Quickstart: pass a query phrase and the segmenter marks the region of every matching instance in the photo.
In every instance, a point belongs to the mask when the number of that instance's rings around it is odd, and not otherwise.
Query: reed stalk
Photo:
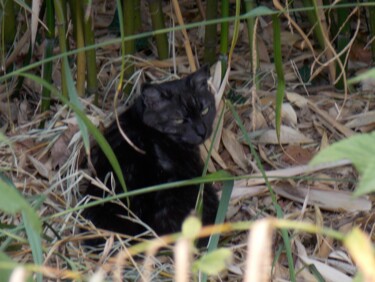
[[[96,53],[95,48],[86,51],[86,55],[87,77],[87,85],[86,90],[88,95],[95,94],[95,98],[94,101],[95,105],[98,105],[98,95],[97,90],[98,86],[97,79]],[[90,0],[86,0],[82,3],[83,7],[84,15],[88,10],[87,18],[84,18],[83,26],[84,30],[84,38],[86,46],[95,45],[95,37],[93,24],[92,11],[92,5]]]
[[[0,5],[1,27],[2,38],[0,39],[4,40],[5,45],[8,47],[13,44],[15,38],[16,32],[16,17],[14,5],[14,1],[12,0],[4,0],[6,1],[2,1],[4,6]]]
[[[375,37],[375,6],[370,6],[369,8],[368,6],[369,16],[370,34],[370,38],[374,39]],[[371,45],[372,59],[374,63],[375,61],[375,40],[372,40]],[[368,0],[368,2],[373,3],[375,4],[375,0]]]
[[[53,56],[53,51],[55,38],[54,34],[55,28],[55,16],[53,0],[46,0],[46,23],[47,29],[45,35],[46,36],[45,43],[45,50],[44,57],[45,59],[49,58]],[[50,109],[50,105],[51,93],[50,89],[43,87],[42,90],[41,113],[47,111]],[[53,62],[49,61],[44,64],[42,69],[43,71],[42,75],[44,80],[48,83],[52,83],[52,72]],[[44,124],[44,120],[40,126],[43,127]]]
[[[160,0],[148,0],[149,6],[149,10],[151,15],[152,23],[153,30],[157,30],[166,28],[165,27],[164,18],[162,10],[162,1]],[[168,58],[169,56],[169,52],[167,34],[163,33],[164,34],[156,34],[155,37],[159,59],[163,60]]]
[[[213,64],[217,59],[216,53],[217,39],[217,25],[215,24],[209,24],[211,25],[206,25],[205,29],[204,52],[204,62],[206,63]],[[212,20],[217,18],[218,1],[216,0],[207,0],[206,5],[206,20]]]
[[[80,1],[73,0],[69,0],[69,4],[72,15],[73,22],[74,34],[77,49],[84,48],[85,46],[84,36],[83,23],[83,13]],[[82,97],[85,93],[86,69],[86,55],[84,51],[77,52],[77,61],[76,87],[78,95]]]
[[[311,10],[307,10],[306,12],[308,19],[310,23],[313,28],[313,32],[315,37],[319,44],[323,51],[325,48],[325,42],[322,29],[321,29],[319,24],[317,24],[320,19],[319,19],[315,10],[315,9]],[[315,7],[314,6],[313,0],[302,0],[303,6],[307,8]]]
[[[67,49],[66,32],[66,0],[54,0],[54,4],[56,16],[58,32],[58,35],[60,51],[62,54],[67,52],[68,48]],[[68,97],[67,82],[65,74],[66,70],[65,72],[66,65],[61,62],[61,88],[62,94],[64,97]]]
[[[124,37],[134,35],[136,26],[135,19],[136,19],[135,12],[136,4],[137,0],[122,0],[123,6],[123,17]],[[127,40],[124,44],[124,52],[121,56],[133,55],[135,52],[135,40]],[[127,81],[133,75],[134,71],[134,65],[128,61],[128,64],[124,71],[124,77]],[[127,83],[124,90],[126,94],[130,94],[131,88],[132,88],[130,83]]]
[[[220,44],[220,59],[222,67],[222,79],[225,75],[225,70],[227,69],[228,59],[229,29],[229,22],[225,22],[221,23]],[[221,5],[221,18],[225,18],[229,17],[229,0],[222,0]]]
[[[278,15],[272,15],[273,39],[274,59],[277,76],[276,108],[275,118],[276,124],[276,129],[278,140],[280,140],[281,114],[282,105],[285,91],[285,79],[283,71],[282,57],[281,44],[281,27],[280,20]],[[296,281],[296,277],[293,258],[291,248],[290,238],[287,230],[282,228],[281,233],[284,242],[284,246],[289,267],[290,281]],[[284,217],[282,210],[280,206],[277,201],[276,196],[270,185],[267,185],[271,194],[272,201],[274,206],[276,210],[277,217],[281,219]]]

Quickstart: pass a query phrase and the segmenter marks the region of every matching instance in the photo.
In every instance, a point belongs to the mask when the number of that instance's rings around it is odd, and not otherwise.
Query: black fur
[[[147,84],[143,86],[142,93],[135,101],[134,105],[119,117],[122,129],[135,145],[146,152],[146,154],[139,153],[126,142],[121,135],[115,122],[110,126],[104,134],[119,161],[128,189],[133,190],[159,184],[189,179],[202,175],[203,165],[200,155],[198,145],[203,143],[211,134],[213,122],[216,113],[214,97],[208,90],[207,80],[209,76],[209,70],[207,66],[183,79],[156,85]],[[133,212],[159,235],[180,231],[182,221],[194,210],[199,189],[199,185],[174,188],[163,191],[144,194],[130,198],[130,207]],[[135,235],[144,231],[143,226],[125,219],[120,215],[127,215],[127,211],[122,206],[115,203],[108,203],[86,209],[82,214],[99,228],[105,229],[130,235]],[[218,206],[217,197],[211,185],[204,185],[203,224],[213,224]],[[106,157],[99,148],[95,147],[92,152],[92,160],[99,179],[104,181],[106,176],[112,169]],[[102,190],[91,183],[86,191],[87,195],[98,197],[107,196]],[[116,182],[115,193],[124,192],[115,177]]]

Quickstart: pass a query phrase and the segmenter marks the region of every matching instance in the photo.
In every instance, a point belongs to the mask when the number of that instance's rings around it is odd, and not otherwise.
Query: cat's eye
[[[203,116],[207,114],[209,110],[209,107],[204,108],[201,112],[202,117]]]
[[[185,121],[181,118],[176,118],[178,119],[174,119],[174,123],[177,124],[181,124]]]

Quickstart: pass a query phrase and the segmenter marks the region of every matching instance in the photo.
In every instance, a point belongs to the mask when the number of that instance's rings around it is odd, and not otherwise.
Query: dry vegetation
[[[303,38],[284,16],[282,20],[282,49],[286,87],[286,93],[282,112],[281,145],[277,140],[275,126],[275,90],[277,81],[273,61],[271,17],[259,17],[257,41],[261,71],[260,89],[255,92],[251,71],[249,47],[245,23],[241,21],[239,36],[231,62],[231,70],[220,108],[226,107],[222,123],[218,123],[218,133],[208,171],[225,170],[236,176],[246,176],[236,180],[227,214],[226,222],[250,221],[276,217],[276,212],[267,186],[258,166],[232,113],[225,105],[225,98],[232,102],[260,158],[286,219],[330,228],[344,234],[357,226],[374,241],[374,196],[353,198],[358,176],[354,168],[345,161],[312,168],[306,165],[318,151],[357,132],[371,132],[374,128],[374,82],[369,79],[348,94],[335,90],[328,80],[328,67],[320,68],[319,48],[309,36],[315,55],[307,48]],[[86,180],[91,180],[90,171],[83,166],[82,158],[84,150],[74,112],[56,99],[49,113],[40,113],[40,84],[27,78],[18,94],[14,94],[13,84],[0,84],[0,126],[13,146],[2,145],[0,151],[1,168],[26,198],[31,200],[40,217],[44,220],[43,233],[43,266],[39,269],[44,275],[46,281],[60,281],[66,278],[78,280],[80,276],[107,275],[109,280],[143,281],[188,281],[176,277],[172,247],[166,247],[157,255],[155,246],[131,258],[125,240],[119,241],[119,235],[96,229],[80,216],[79,205],[84,203],[79,187]],[[308,233],[306,228],[289,229],[298,281],[317,281],[313,274],[317,269],[326,281],[350,281],[357,271],[357,267],[341,242],[326,234]],[[161,61],[157,59],[155,47],[149,37],[147,45],[128,60],[137,66],[133,79],[135,83],[134,92],[138,92],[142,81],[160,82],[177,78],[191,72],[182,33],[177,31],[170,34],[172,59]],[[97,58],[100,107],[93,106],[92,97],[81,99],[86,114],[97,127],[107,126],[113,118],[113,101],[121,70],[120,43],[97,48]],[[257,259],[267,270],[268,247],[272,252],[272,271],[262,270],[271,274],[271,281],[286,281],[290,279],[281,237],[275,226],[283,226],[281,221],[263,223],[264,235],[255,239],[262,248]],[[209,278],[213,281],[242,281],[245,276],[248,255],[256,248],[248,250],[248,231],[223,232],[219,246],[231,249],[233,255],[225,270]],[[364,14],[354,15],[355,29],[359,19],[357,39],[351,45],[348,74],[352,75],[369,67],[372,55],[362,42],[367,31]],[[114,1],[98,1],[94,14],[96,43],[118,38],[118,33],[109,31],[108,27],[114,15],[115,5]],[[14,237],[1,238],[2,248],[14,261],[23,264],[33,262],[30,248],[23,233],[14,233]],[[103,252],[93,253],[81,246],[82,235],[77,231],[81,228],[92,230],[91,236],[105,236],[108,240]],[[203,55],[203,27],[187,30],[196,63]],[[188,1],[179,1],[185,23],[201,21],[199,9]],[[312,83],[305,83],[297,69],[316,70],[320,69]],[[22,217],[2,215],[1,224],[20,225]],[[27,50],[19,47],[13,57],[16,68],[21,64]],[[165,4],[164,11],[169,26],[176,19],[172,6]],[[60,65],[56,60],[53,71],[54,85],[59,87],[61,79]],[[39,43],[35,45],[32,61],[42,60],[44,45]],[[177,253],[192,250],[182,240],[177,247]],[[301,19],[293,18],[308,35],[308,25]],[[143,13],[144,30],[150,29],[147,13]],[[44,118],[48,121],[43,129],[38,127]],[[212,67],[213,76],[219,75],[219,69]],[[181,262],[179,276],[186,265]],[[39,74],[40,69],[32,69],[32,73]],[[25,15],[19,15],[21,21],[26,21]],[[246,281],[257,281],[253,275]],[[73,77],[76,71],[72,60]],[[21,41],[21,33],[15,41]],[[56,45],[55,54],[60,53]]]

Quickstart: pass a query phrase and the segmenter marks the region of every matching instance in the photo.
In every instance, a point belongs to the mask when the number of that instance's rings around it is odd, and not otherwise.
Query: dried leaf
[[[282,160],[287,163],[293,165],[298,164],[296,165],[300,165],[307,164],[313,157],[313,153],[311,149],[305,148],[300,147],[302,146],[296,145],[289,145],[284,152],[284,155],[282,156]]]
[[[246,159],[244,150],[242,146],[237,139],[233,132],[230,131],[226,129],[223,129],[222,140],[225,148],[227,149],[235,163],[242,169],[247,172],[247,159]]]
[[[31,161],[35,168],[41,176],[42,176],[47,179],[50,179],[51,169],[41,162],[30,155],[28,155],[29,160]]]
[[[352,193],[344,191],[324,190],[316,189],[312,188],[308,189],[300,187],[300,186],[295,187],[287,186],[286,185],[282,186],[279,185],[274,187],[276,193],[286,198],[302,203],[307,199],[307,203],[310,205],[315,205],[322,209],[333,211],[342,211],[342,210],[350,212],[366,211],[370,211],[372,207],[371,201],[366,197],[361,197],[353,198]]]
[[[281,144],[303,144],[315,142],[310,138],[306,137],[305,135],[294,129],[290,127],[285,126],[281,126],[280,141]],[[271,129],[273,130],[268,130],[263,133],[260,137],[258,141],[259,143],[268,144],[279,144],[279,142],[277,138],[276,129]]]

